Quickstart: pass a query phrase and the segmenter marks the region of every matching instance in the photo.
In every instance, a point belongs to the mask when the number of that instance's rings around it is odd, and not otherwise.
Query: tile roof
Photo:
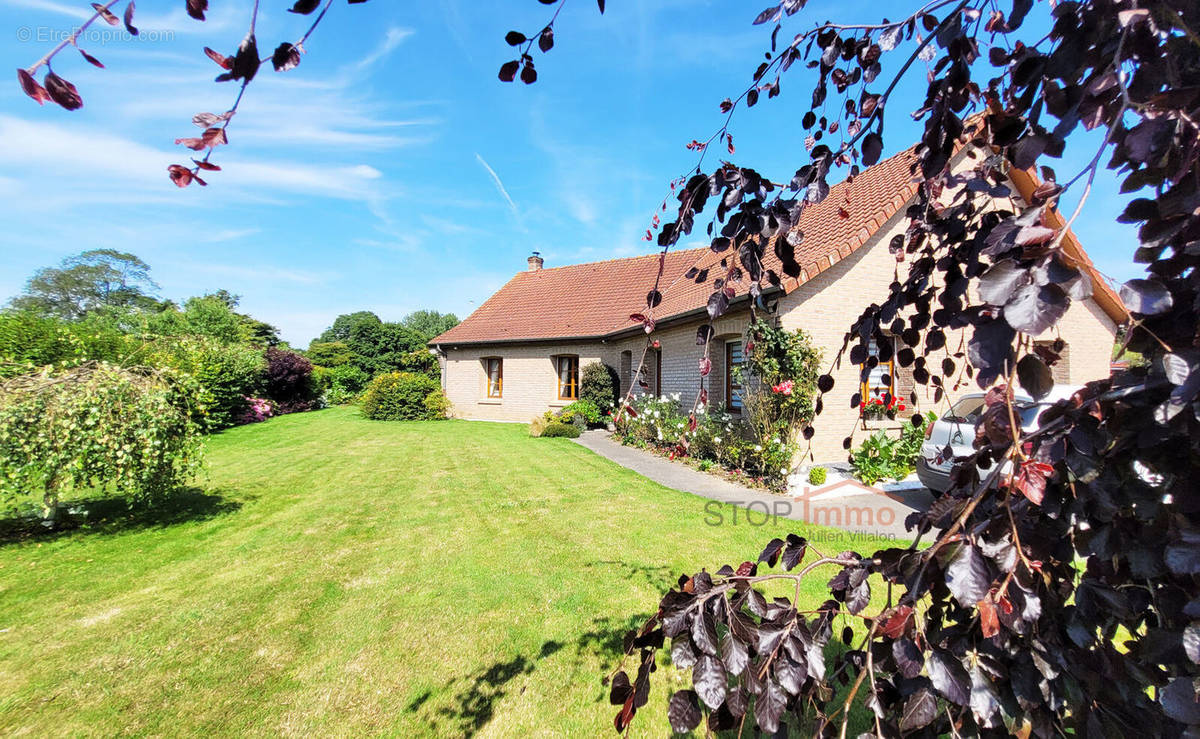
[[[646,255],[518,273],[465,320],[429,343],[434,344],[461,344],[606,337],[636,327],[629,315],[645,311],[647,293],[653,288],[657,264],[662,263],[660,290],[664,299],[653,313],[658,322],[704,308],[712,291],[711,279],[722,275],[721,269],[713,269],[708,280],[699,284],[683,275],[693,266],[702,269],[715,267],[731,253],[715,254],[706,247]],[[910,167],[917,159],[911,147],[832,187],[829,195],[820,203],[806,206],[796,227],[804,235],[794,254],[803,271],[798,279],[784,278],[783,289],[788,293],[858,249],[915,195],[918,185]],[[778,258],[769,247],[764,266],[782,275]]]

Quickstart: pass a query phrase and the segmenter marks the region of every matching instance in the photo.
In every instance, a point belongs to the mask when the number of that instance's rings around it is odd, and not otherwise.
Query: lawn
[[[208,472],[195,489],[154,514],[129,514],[116,505],[93,504],[92,525],[66,534],[0,539],[0,735],[249,734],[592,736],[613,733],[602,677],[614,664],[623,630],[642,622],[680,572],[753,558],[770,537],[808,528],[791,522],[705,526],[704,500],[660,487],[564,439],[530,439],[522,426],[466,422],[388,423],[362,420],[353,409],[337,408],[234,429],[209,440]],[[686,679],[669,668],[658,672],[650,703],[634,722],[634,735],[664,735],[668,686]],[[815,605],[825,598],[824,577],[816,577],[805,592]]]

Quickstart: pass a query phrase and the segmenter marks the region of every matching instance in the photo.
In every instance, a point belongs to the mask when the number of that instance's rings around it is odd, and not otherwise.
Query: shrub
[[[564,407],[558,412],[557,417],[562,423],[568,423],[586,428],[602,425],[602,412],[592,401],[585,399],[580,399]]]
[[[246,411],[246,397],[257,397],[261,391],[265,362],[261,351],[247,346],[223,343],[207,337],[170,337],[157,340],[147,351],[148,364],[174,369],[193,377],[202,387],[201,400],[208,411],[201,421],[207,431],[216,430],[234,425]]]
[[[936,418],[936,414],[930,413],[925,416],[922,425],[904,424],[899,437],[895,439],[889,437],[882,429],[866,439],[850,456],[855,476],[863,482],[869,485],[886,478],[901,480],[913,473],[924,435],[923,430],[925,423],[932,423]]]
[[[365,417],[376,420],[420,420],[430,418],[430,412],[425,403],[425,399],[432,393],[440,391],[439,384],[429,376],[405,372],[388,372],[375,377],[368,385],[361,402],[362,412]]]
[[[810,337],[803,331],[788,331],[763,320],[755,320],[747,331],[753,341],[747,344],[746,364],[737,371],[742,376],[743,400],[752,429],[761,443],[778,435],[790,442],[797,431],[813,419],[821,352],[814,346]]]
[[[808,481],[811,485],[816,486],[824,485],[827,479],[827,472],[826,468],[818,466],[810,468],[808,475]]]
[[[427,417],[433,420],[439,420],[448,418],[452,409],[452,405],[445,393],[439,388],[425,397],[424,403],[427,413]]]
[[[242,415],[238,420],[238,424],[247,424],[261,422],[277,415],[277,407],[275,403],[269,399],[249,397],[245,399],[246,403],[246,409]]]
[[[581,372],[579,401],[590,401],[601,413],[616,408],[619,401],[620,384],[618,372],[613,368],[600,362],[593,362],[584,366]]]
[[[312,410],[318,397],[313,379],[313,366],[309,360],[297,353],[276,348],[268,348],[265,353],[264,358],[266,362],[263,379],[263,386],[267,396],[278,404],[278,412],[282,414]]]
[[[2,311],[0,315],[0,377],[10,377],[30,372],[45,365],[93,360],[120,363],[144,347],[145,341],[124,334],[116,322],[99,317],[91,317],[76,323],[23,311]],[[144,358],[133,356],[140,362],[145,362]]]
[[[550,421],[543,416],[533,418],[529,426],[529,435],[534,438],[538,438],[542,436]]]
[[[541,435],[544,438],[577,438],[581,435],[581,431],[577,426],[556,421],[547,424]]]
[[[173,373],[141,368],[125,369],[106,363],[88,363],[67,370],[53,369],[9,379],[0,385],[0,496],[10,508],[32,493],[42,493],[45,517],[54,520],[61,495],[71,489],[110,488],[130,500],[150,500],[175,490],[199,468],[201,457],[200,427],[193,421],[198,386]]]
[[[401,354],[394,358],[394,363],[399,370],[422,374],[426,375],[440,382],[441,374],[440,364],[437,355],[427,348],[423,348]]]

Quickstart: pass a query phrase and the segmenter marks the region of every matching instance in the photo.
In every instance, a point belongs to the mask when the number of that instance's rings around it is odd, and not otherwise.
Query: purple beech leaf
[[[48,92],[39,84],[27,70],[19,68],[17,72],[23,92],[41,105],[46,101],[51,99]]]
[[[273,65],[276,72],[284,72],[292,69],[298,66],[301,61],[300,51],[297,47],[290,43],[284,42],[279,45],[274,52],[272,58]]]
[[[920,650],[911,639],[903,638],[892,642],[892,650],[893,656],[902,674],[909,679],[916,678],[920,673],[924,664],[924,658]]]
[[[1021,287],[1004,307],[1004,317],[1011,327],[1032,336],[1039,335],[1055,325],[1065,314],[1070,304],[1070,300],[1063,289],[1057,285],[1051,284],[1040,286],[1031,284]]]
[[[1171,293],[1162,283],[1156,280],[1138,278],[1127,281],[1120,290],[1120,296],[1131,312],[1143,315],[1156,315],[1164,313],[1172,308],[1173,300]]]
[[[727,675],[724,665],[715,657],[707,654],[701,656],[694,667],[692,676],[694,688],[702,701],[712,710],[717,710],[724,702],[728,691]]]
[[[1017,376],[1020,384],[1035,400],[1039,400],[1047,395],[1052,390],[1054,383],[1051,371],[1047,365],[1037,356],[1033,354],[1027,354],[1017,363]]]
[[[43,80],[43,86],[51,99],[67,110],[72,111],[80,109],[83,105],[82,100],[73,84],[52,72],[47,72]]]
[[[935,649],[930,652],[929,657],[926,661],[926,667],[931,682],[937,691],[950,702],[960,706],[967,706],[970,700],[970,678],[960,661],[948,652]]]
[[[93,2],[91,5],[98,15],[108,24],[114,26],[120,25],[121,21],[108,8],[101,4]]]
[[[77,49],[82,57],[89,63],[99,68],[105,68],[104,64],[81,48]]]
[[[1003,305],[1010,300],[1017,290],[1029,283],[1031,279],[1028,270],[1020,267],[1012,259],[1005,259],[996,263],[991,267],[979,278],[978,289],[980,299],[992,305]]]
[[[186,10],[189,16],[196,20],[205,21],[205,12],[208,10],[208,0],[186,0]]]
[[[698,704],[696,691],[684,690],[673,694],[669,702],[668,711],[668,716],[672,729],[678,733],[689,733],[698,727],[702,718],[702,714]]]
[[[986,562],[976,546],[968,542],[963,542],[953,556],[946,568],[946,583],[956,600],[965,608],[971,609],[989,593],[992,580]]]
[[[692,646],[690,639],[685,635],[674,638],[672,641],[671,656],[671,663],[677,668],[682,670],[691,668],[696,662],[698,657]]]
[[[921,689],[909,696],[904,706],[899,725],[900,731],[905,733],[912,732],[927,726],[934,720],[938,711],[938,705],[935,697],[928,689]]]
[[[732,632],[727,631],[725,635],[721,640],[721,658],[728,672],[735,676],[740,675],[746,667],[749,661],[748,651],[745,645],[735,637]]]
[[[133,21],[135,12],[135,4],[134,0],[130,0],[123,14],[123,21],[126,31],[133,36],[138,36],[140,32],[138,28],[133,25]]]

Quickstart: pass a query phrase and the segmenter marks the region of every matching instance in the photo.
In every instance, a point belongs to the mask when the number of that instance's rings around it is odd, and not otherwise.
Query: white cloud
[[[0,164],[29,173],[25,180],[30,198],[36,200],[41,189],[52,189],[60,195],[75,194],[80,201],[128,201],[132,188],[164,196],[174,190],[165,173],[169,164],[188,161],[185,152],[163,151],[87,125],[64,125],[40,122],[36,123],[12,116],[0,115]],[[378,169],[364,163],[344,166],[226,156],[221,158],[223,171],[211,174],[207,179],[226,188],[237,186],[269,196],[284,192],[318,193],[339,198],[359,198],[371,192],[382,175]],[[38,180],[49,188],[37,187]],[[113,187],[119,180],[122,188]]]

